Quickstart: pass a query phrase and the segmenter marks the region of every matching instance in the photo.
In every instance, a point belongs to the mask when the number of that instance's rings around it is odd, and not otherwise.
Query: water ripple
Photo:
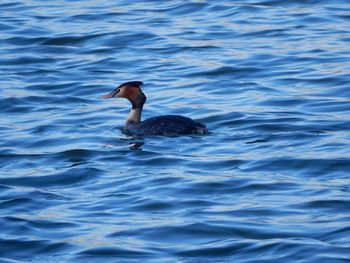
[[[349,262],[349,173],[350,169],[349,72],[349,2],[342,0],[332,2],[323,0],[298,1],[264,0],[207,2],[199,1],[169,1],[163,2],[137,1],[99,2],[92,0],[81,2],[63,0],[38,4],[34,1],[1,1],[0,34],[0,112],[0,222],[2,229],[0,236],[0,262],[101,262],[110,261],[133,262]],[[205,123],[211,132],[207,136],[155,137],[134,138],[123,134],[122,128],[130,106],[125,100],[101,100],[101,96],[126,80],[143,80],[147,101],[143,114],[144,118],[162,114],[182,114]]]

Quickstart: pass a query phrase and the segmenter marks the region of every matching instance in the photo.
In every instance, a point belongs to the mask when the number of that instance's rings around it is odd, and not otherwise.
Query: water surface
[[[32,1],[1,1],[0,32],[0,168],[0,262],[297,262],[349,262],[350,258],[350,106],[349,102],[350,92],[350,4],[346,1],[274,1],[260,0],[211,2],[207,1]],[[143,89],[148,98],[143,114],[145,118],[162,114],[179,114],[189,116],[206,124],[212,134],[202,136],[132,138],[123,134],[121,129],[130,106],[125,100],[102,100],[101,96],[125,81],[138,80],[145,82]],[[141,147],[132,147],[136,141]]]

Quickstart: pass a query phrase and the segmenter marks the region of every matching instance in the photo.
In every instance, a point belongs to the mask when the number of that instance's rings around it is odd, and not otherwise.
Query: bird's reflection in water
[[[137,142],[130,142],[129,145],[130,150],[142,150],[141,146],[144,145],[144,142],[139,141]]]

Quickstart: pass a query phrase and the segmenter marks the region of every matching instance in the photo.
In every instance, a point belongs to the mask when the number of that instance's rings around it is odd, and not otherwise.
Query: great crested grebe
[[[177,115],[165,115],[154,117],[141,121],[141,114],[146,98],[140,87],[143,83],[140,81],[130,81],[122,84],[108,94],[102,97],[106,99],[116,97],[128,99],[132,104],[132,108],[124,126],[124,133],[131,135],[174,135],[197,134],[205,134],[209,132],[205,125],[183,116]]]

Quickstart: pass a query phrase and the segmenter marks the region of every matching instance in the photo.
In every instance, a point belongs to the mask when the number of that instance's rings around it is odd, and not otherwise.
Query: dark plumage
[[[177,115],[161,115],[163,116],[158,116],[147,119],[139,123],[131,123],[128,128],[127,133],[131,134],[140,135],[146,135],[144,134],[153,135],[175,135],[198,134],[203,134],[208,133],[206,126],[189,118],[183,116]]]

